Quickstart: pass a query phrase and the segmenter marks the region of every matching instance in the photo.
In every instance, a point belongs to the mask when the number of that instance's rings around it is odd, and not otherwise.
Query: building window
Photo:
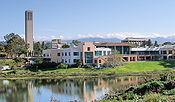
[[[71,56],[71,52],[69,52],[69,56]]]
[[[73,62],[76,63],[77,61],[77,59],[73,59]]]
[[[60,53],[57,53],[57,56],[60,56]]]
[[[95,51],[95,56],[102,56],[102,51]]]
[[[67,52],[65,52],[65,56],[67,56]]]
[[[69,58],[69,64],[71,62]]]
[[[167,51],[163,51],[163,54],[167,54]]]
[[[99,60],[99,63],[101,63],[101,60]]]
[[[106,56],[106,51],[103,51],[103,56]]]
[[[65,63],[67,63],[67,60],[65,58]]]
[[[93,63],[93,52],[85,52],[85,63]]]
[[[64,53],[62,51],[62,56],[64,56]]]
[[[64,63],[64,59],[62,59],[62,63]]]
[[[90,51],[90,47],[89,48],[88,46],[87,51]]]
[[[97,60],[95,60],[95,63],[97,63]]]
[[[107,55],[110,55],[111,54],[110,51],[107,51]]]
[[[47,55],[44,54],[43,56],[45,57]]]
[[[79,56],[79,52],[73,52],[74,57],[75,56]]]
[[[172,50],[169,50],[169,54],[172,54]]]

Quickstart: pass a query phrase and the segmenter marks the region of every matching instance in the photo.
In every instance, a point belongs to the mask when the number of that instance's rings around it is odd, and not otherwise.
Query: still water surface
[[[112,90],[119,90],[127,88],[131,85],[134,85],[141,81],[141,78],[135,77],[129,77],[125,78],[103,78],[83,79],[42,79],[22,80],[0,80],[0,102],[50,102],[50,100],[54,98],[55,99],[59,100],[61,102],[67,102],[75,100],[77,100],[81,102],[90,102],[94,100],[98,100],[103,98],[105,94]]]

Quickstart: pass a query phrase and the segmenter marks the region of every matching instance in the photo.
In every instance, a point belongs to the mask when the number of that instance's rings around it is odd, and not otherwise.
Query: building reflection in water
[[[127,88],[131,85],[133,85],[137,84],[140,80],[140,78],[136,77],[128,77],[124,78],[103,78],[83,79],[74,79],[65,80],[51,79],[29,80],[0,80],[0,102],[32,102],[36,101],[36,98],[43,98],[38,96],[42,95],[43,96],[47,94],[46,91],[41,91],[45,89],[46,89],[50,91],[50,97],[47,98],[49,98],[54,94],[56,99],[62,101],[62,99],[58,99],[57,96],[71,97],[72,100],[76,99],[77,100],[84,102],[89,102],[93,100],[100,99],[104,96],[104,94],[110,91],[111,90],[121,90]],[[70,98],[68,100],[64,99],[64,101],[71,101]]]

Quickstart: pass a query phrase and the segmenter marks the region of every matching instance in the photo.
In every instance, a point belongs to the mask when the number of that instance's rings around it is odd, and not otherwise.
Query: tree
[[[83,64],[82,60],[81,59],[77,59],[76,62],[76,64],[78,68],[82,66]]]
[[[152,46],[152,41],[149,39],[147,42],[147,46],[150,46],[148,47]]]
[[[81,43],[80,41],[76,40],[72,40],[72,43],[77,46],[80,42]]]
[[[62,48],[69,48],[70,46],[66,44],[62,45]]]
[[[158,47],[159,46],[157,41],[155,41],[154,46]]]
[[[174,43],[170,42],[164,42],[163,45],[172,45]]]
[[[5,47],[0,45],[0,52],[5,52]]]
[[[141,47],[145,47],[147,43],[147,41],[143,41],[143,44],[142,42]]]
[[[42,50],[45,50],[49,48],[46,46],[47,43],[43,41],[41,45]]]
[[[120,52],[116,50],[112,50],[110,57],[109,57],[104,65],[106,66],[104,67],[109,67],[114,68],[114,67],[123,65],[122,56],[121,58]]]
[[[34,42],[34,55],[37,56],[41,56],[42,54],[42,50],[40,42],[36,42],[35,44]]]
[[[11,33],[4,36],[5,41],[6,39],[6,44],[5,48],[7,53],[11,55],[15,55],[15,57],[17,57],[21,55],[22,54],[27,54],[27,44],[25,42],[18,34]]]

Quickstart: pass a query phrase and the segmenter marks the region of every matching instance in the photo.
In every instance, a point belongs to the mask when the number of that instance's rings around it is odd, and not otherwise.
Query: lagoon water
[[[0,80],[0,102],[50,102],[55,99],[59,101],[60,102],[67,102],[77,100],[80,102],[91,102],[94,100],[99,100],[103,98],[105,94],[112,90],[121,90],[127,88],[131,85],[134,85],[139,84],[137,83],[141,81],[141,78],[135,77],[128,77],[122,78],[101,78],[81,79],[44,79],[16,80]]]

